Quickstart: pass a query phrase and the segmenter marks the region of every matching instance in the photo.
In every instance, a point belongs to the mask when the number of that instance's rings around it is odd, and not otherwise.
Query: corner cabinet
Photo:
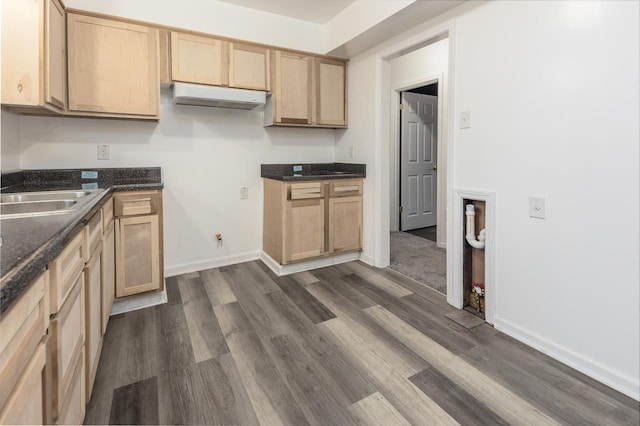
[[[144,191],[116,193],[114,197],[116,257],[116,292],[115,297],[119,298],[145,292],[161,290],[163,281],[162,246],[162,194],[160,190]]]
[[[69,111],[80,113],[98,113],[109,116],[128,118],[159,118],[160,82],[158,60],[159,54],[157,29],[114,20],[69,13],[67,17],[68,25],[68,53]]]
[[[307,55],[286,51],[277,50],[273,52],[272,95],[268,100],[265,110],[265,126],[323,127],[332,128],[343,128],[347,126],[346,76],[346,62],[341,60]]]
[[[347,252],[360,250],[362,234],[362,179],[354,179],[301,182],[285,182],[264,178],[264,227],[263,251],[280,264],[286,264],[298,261]]]
[[[2,0],[1,6],[2,70],[2,78],[1,101],[4,107],[21,112],[46,112],[56,113],[63,112],[66,107],[67,78],[66,71],[66,14],[59,0],[32,0],[28,1]]]

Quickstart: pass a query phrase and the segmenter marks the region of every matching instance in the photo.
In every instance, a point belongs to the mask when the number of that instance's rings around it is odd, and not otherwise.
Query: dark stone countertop
[[[265,164],[261,165],[261,177],[271,179],[283,181],[306,181],[336,179],[366,178],[366,164],[338,163],[297,163],[295,164]],[[293,166],[302,166],[302,171],[298,172],[293,171]]]
[[[82,169],[28,170],[11,172],[2,175],[2,194],[22,192],[30,192],[66,190],[97,189],[96,194],[83,208],[74,213],[25,218],[8,218],[0,220],[0,234],[2,238],[0,249],[0,318],[4,314],[33,281],[62,250],[66,244],[82,230],[94,213],[98,211],[113,191],[128,191],[162,189],[161,171],[159,167],[148,168]],[[98,171],[98,179],[84,179],[80,178],[82,170]]]

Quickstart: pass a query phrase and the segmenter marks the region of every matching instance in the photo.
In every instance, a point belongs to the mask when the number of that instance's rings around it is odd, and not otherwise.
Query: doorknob
[[[437,170],[437,165],[433,165],[433,169],[434,171]]]

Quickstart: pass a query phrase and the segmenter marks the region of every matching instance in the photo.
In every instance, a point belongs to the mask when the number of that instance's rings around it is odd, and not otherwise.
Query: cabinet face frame
[[[227,57],[225,52],[226,46],[226,42],[212,37],[207,37],[177,32],[171,32],[171,77],[173,81],[219,86],[228,84]],[[206,54],[212,55],[213,66],[210,68],[200,64],[201,60]],[[184,52],[188,45],[193,51],[191,52]],[[188,64],[193,67],[191,69],[187,68]]]
[[[101,310],[102,312],[102,321],[101,326],[103,335],[105,333],[109,319],[112,305],[115,297],[116,274],[115,265],[115,221],[112,220],[105,231],[103,238],[101,266],[102,294]]]
[[[102,347],[102,284],[101,264],[102,245],[100,244],[87,263],[84,273],[85,275],[84,283],[85,289],[84,293],[85,299],[85,327],[84,331],[85,335],[85,383],[86,387],[85,392],[87,399],[91,398],[91,393],[97,370],[98,363]]]
[[[159,117],[159,102],[160,94],[158,30],[150,27],[114,20],[72,13],[67,13],[68,91],[68,109],[73,112],[90,112],[112,114],[135,115],[154,117]],[[91,25],[95,29],[103,29],[119,31],[123,34],[141,36],[145,38],[145,47],[135,55],[131,52],[132,56],[145,55],[147,60],[147,69],[132,69],[129,64],[123,62],[121,57],[115,57],[112,52],[97,51],[100,56],[100,64],[108,64],[119,72],[115,75],[111,75],[111,80],[127,81],[133,72],[141,73],[137,76],[144,84],[130,88],[132,91],[139,90],[139,93],[131,92],[123,93],[124,87],[117,86],[120,91],[119,101],[111,105],[105,105],[106,101],[114,102],[112,98],[103,100],[98,98],[90,99],[91,103],[86,103],[80,98],[90,93],[99,92],[100,87],[96,86],[96,82],[79,78],[84,74],[91,71],[88,63],[94,68],[98,66],[92,62],[98,48],[106,50],[112,47],[110,43],[104,43],[98,47],[87,44],[87,40],[80,38],[78,33],[80,25]],[[124,104],[128,98],[130,105]]]

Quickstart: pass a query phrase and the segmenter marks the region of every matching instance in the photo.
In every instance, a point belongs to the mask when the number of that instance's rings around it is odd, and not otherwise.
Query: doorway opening
[[[399,205],[397,211],[397,228],[390,233],[390,267],[446,295],[446,249],[438,244],[438,225],[442,226],[443,221],[438,218],[439,185],[438,181],[439,135],[439,92],[440,88],[439,80],[399,92],[400,106],[398,124],[397,174],[396,183]]]

